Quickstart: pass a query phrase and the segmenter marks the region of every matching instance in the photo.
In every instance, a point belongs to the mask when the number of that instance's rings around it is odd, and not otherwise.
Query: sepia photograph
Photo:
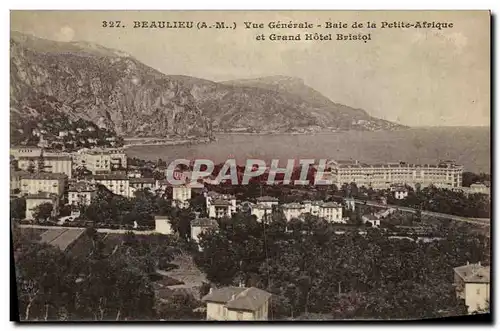
[[[461,321],[492,322],[490,307],[492,189],[491,74],[491,12],[487,10],[400,11],[254,10],[141,10],[10,10],[10,204],[11,306],[17,322],[187,322],[422,321]]]

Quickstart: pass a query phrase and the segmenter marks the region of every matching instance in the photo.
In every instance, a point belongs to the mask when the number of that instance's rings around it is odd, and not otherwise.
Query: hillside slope
[[[11,69],[10,78],[11,114],[17,123],[25,115],[43,117],[47,111],[39,108],[36,101],[41,98],[50,97],[58,106],[53,109],[74,118],[81,118],[115,131],[119,135],[146,136],[207,136],[210,132],[210,121],[205,118],[188,91],[178,82],[145,65],[124,53],[88,43],[64,43],[41,39],[16,33],[11,33]]]
[[[57,117],[66,116],[68,124],[78,120],[92,122],[110,134],[125,137],[159,137],[180,138],[211,137],[213,132],[296,132],[330,130],[389,130],[403,128],[403,126],[372,117],[362,110],[334,103],[296,78],[278,76],[219,83],[188,76],[166,75],[145,65],[126,53],[86,42],[57,42],[13,32],[10,39],[11,49],[10,95],[11,99],[11,127],[18,137],[26,134],[26,122],[35,123],[41,121],[48,116]],[[68,128],[52,128],[55,133]]]

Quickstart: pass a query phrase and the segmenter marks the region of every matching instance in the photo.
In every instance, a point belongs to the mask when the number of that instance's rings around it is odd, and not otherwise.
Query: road
[[[434,212],[422,210],[422,215],[429,216],[446,219],[454,221],[465,222],[478,225],[486,226],[490,227],[490,219],[486,219],[470,218],[453,215]],[[369,206],[377,207],[382,208],[391,208],[411,213],[416,213],[416,209],[412,208],[395,205],[389,205],[381,204],[376,202],[360,200],[354,199],[355,203],[360,204],[365,204]]]
[[[97,228],[96,231],[100,233],[101,233],[124,234],[131,231],[135,234],[144,235],[152,235],[157,233],[156,231],[152,230],[140,231],[136,230],[114,229]],[[22,228],[48,229],[86,229],[83,227],[68,227],[60,226],[44,225],[20,224],[19,227]]]

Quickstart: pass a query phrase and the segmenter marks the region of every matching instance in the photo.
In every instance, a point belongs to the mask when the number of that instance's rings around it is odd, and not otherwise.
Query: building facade
[[[289,221],[294,218],[301,218],[305,214],[310,214],[318,217],[324,219],[329,222],[344,223],[342,210],[342,206],[334,202],[312,201],[305,201],[301,204],[297,203],[284,204],[282,207],[286,220]]]
[[[204,192],[205,197],[207,212],[209,217],[218,218],[226,216],[231,217],[237,210],[237,204],[235,196],[224,194],[220,194],[216,192]]]
[[[218,227],[218,223],[216,220],[208,218],[198,218],[191,221],[191,239],[197,243],[199,242],[199,236],[204,233],[210,230],[211,229],[217,229]]]
[[[254,287],[247,288],[243,287],[226,287],[218,289],[210,289],[210,292],[201,299],[207,304],[206,315],[206,320],[227,321],[249,321],[268,320],[268,313],[271,294],[267,292]]]
[[[273,205],[257,203],[259,204],[252,205],[250,208],[250,213],[255,216],[258,222],[260,222],[265,219],[266,216],[271,216],[273,207],[271,206]]]
[[[92,177],[93,182],[104,186],[108,189],[114,194],[121,195],[127,197],[129,196],[129,178],[124,174],[104,174],[100,175],[96,175]]]
[[[105,174],[111,172],[111,158],[109,154],[100,152],[95,152],[91,151],[93,152],[88,152],[80,155],[79,160],[79,166],[83,166],[93,174]]]
[[[31,220],[35,219],[34,214],[36,207],[44,203],[48,203],[52,204],[53,209],[52,210],[51,216],[56,217],[58,213],[59,207],[59,197],[55,194],[43,192],[42,193],[32,194],[28,194],[26,197],[26,206],[25,215],[26,219]]]
[[[282,205],[282,208],[285,218],[288,222],[295,218],[300,218],[300,217],[304,212],[304,206],[298,203],[288,203],[290,204],[286,204]]]
[[[172,187],[172,205],[181,208],[188,208],[190,203],[188,202],[190,201],[192,196],[192,192],[191,188],[189,184],[185,184],[187,185],[177,185]]]
[[[489,308],[490,296],[490,277],[491,271],[489,266],[483,266],[479,263],[475,264],[469,264],[454,268],[454,277],[457,297],[464,300],[470,314],[479,311]]]
[[[21,191],[21,178],[24,176],[30,175],[30,173],[26,171],[11,171],[10,176],[10,188],[11,192],[17,190]]]
[[[10,155],[12,155],[16,160],[20,157],[40,157],[42,153],[42,148],[34,146],[30,147],[26,146],[17,146],[19,147],[14,147],[10,148]]]
[[[445,161],[435,165],[426,164],[422,165],[410,164],[404,162],[381,164],[368,164],[357,161],[335,161],[331,160],[327,165],[324,176],[325,179],[330,180],[339,188],[344,184],[354,183],[358,186],[370,187],[374,189],[386,189],[395,184],[408,185],[412,187],[426,187],[432,185],[442,188],[449,188],[460,187],[462,183],[463,166],[458,165],[451,161]]]
[[[226,200],[214,200],[216,201],[211,201],[211,202],[208,207],[208,213],[209,217],[219,219],[225,217],[231,218],[233,213],[233,210],[231,202]]]
[[[53,173],[60,173],[67,174],[68,178],[72,178],[72,157],[65,155],[43,155],[43,163],[44,167],[43,171]]]
[[[174,232],[171,225],[170,220],[167,216],[163,216],[157,215],[153,218],[155,218],[155,231],[158,233],[166,235],[170,235]]]
[[[75,207],[80,206],[89,206],[96,193],[96,188],[94,184],[90,182],[84,181],[79,181],[75,182],[69,184],[68,193],[68,202],[71,206]]]
[[[279,204],[279,200],[276,198],[268,196],[263,196],[265,197],[259,197],[256,199],[257,203],[258,204],[270,207],[275,206],[276,206]]]
[[[325,202],[319,205],[318,217],[327,220],[328,222],[341,223],[345,223],[345,222],[342,217],[342,207],[338,204],[334,202]]]
[[[65,174],[53,173],[27,173],[20,176],[20,190],[22,194],[30,194],[35,195],[41,192],[49,193],[53,193],[60,197],[65,193],[65,188],[67,180],[67,176]]]
[[[131,178],[130,179],[127,174],[127,178],[129,178],[129,191],[130,189],[129,196],[129,197],[133,197],[135,192],[139,190],[149,189],[152,192],[154,192],[156,188],[156,180],[153,178]]]

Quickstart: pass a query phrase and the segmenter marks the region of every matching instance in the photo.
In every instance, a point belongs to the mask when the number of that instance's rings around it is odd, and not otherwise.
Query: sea
[[[490,173],[490,127],[427,127],[393,131],[353,131],[333,133],[299,134],[275,134],[269,135],[247,134],[224,134],[216,135],[217,141],[208,143],[175,145],[139,145],[127,147],[128,156],[154,161],[161,159],[168,163],[175,159],[208,159],[220,164],[228,159],[236,159],[238,164],[245,164],[246,160],[251,158],[262,159],[268,162],[273,159],[280,159],[280,165],[286,165],[287,159],[315,159],[356,160],[367,163],[404,162],[423,164],[435,164],[442,160],[452,160],[464,166],[464,171]]]

